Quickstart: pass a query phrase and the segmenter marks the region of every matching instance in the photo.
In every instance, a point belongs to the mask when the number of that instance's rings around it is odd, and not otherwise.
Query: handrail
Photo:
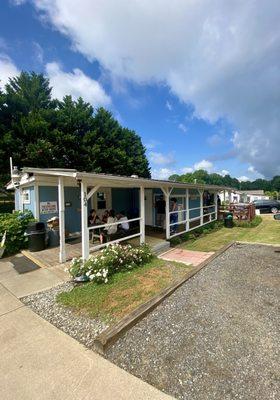
[[[101,229],[99,228],[110,227],[116,225],[120,225],[120,224],[132,222],[137,221],[143,219],[140,217],[132,219],[129,220],[113,222],[114,223],[108,223],[101,225],[96,225],[90,226],[89,225],[88,230]]]

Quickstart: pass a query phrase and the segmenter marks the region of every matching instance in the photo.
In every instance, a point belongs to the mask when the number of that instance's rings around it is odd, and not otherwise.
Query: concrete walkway
[[[196,266],[208,259],[208,258],[214,254],[214,252],[205,252],[195,251],[185,250],[178,248],[174,248],[165,253],[162,254],[158,257],[165,260],[181,262],[190,265]]]
[[[88,399],[101,400],[145,400],[173,399],[128,373],[91,351],[41,318],[20,302],[20,297],[54,286],[66,280],[62,270],[55,270],[41,269],[20,275],[15,271],[9,261],[0,261],[0,268],[0,378],[0,398],[7,400],[30,400],[35,398],[39,400],[71,399],[84,400]]]

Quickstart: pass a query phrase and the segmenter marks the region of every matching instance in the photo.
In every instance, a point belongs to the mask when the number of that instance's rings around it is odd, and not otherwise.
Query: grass
[[[183,243],[180,247],[185,249],[201,251],[216,251],[232,241],[239,241],[256,242],[272,244],[280,244],[280,222],[273,219],[273,215],[262,215],[262,222],[258,226],[245,228],[247,227],[222,228],[216,231],[210,233],[195,240]]]
[[[113,275],[108,284],[99,284],[89,283],[75,288],[69,292],[62,293],[57,296],[57,301],[65,306],[70,307],[78,313],[85,314],[91,317],[97,317],[108,322],[115,322],[130,312],[138,306],[151,298],[173,282],[183,276],[191,267],[181,263],[169,262],[154,257],[149,263],[132,271],[124,272]]]

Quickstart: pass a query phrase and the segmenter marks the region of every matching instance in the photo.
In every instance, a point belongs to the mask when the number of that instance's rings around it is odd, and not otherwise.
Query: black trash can
[[[46,246],[46,231],[45,224],[42,222],[32,222],[28,224],[27,228],[26,235],[28,238],[28,247],[29,251],[34,252],[44,250]]]
[[[233,217],[232,213],[229,213],[225,216],[224,221],[224,226],[228,228],[233,228],[234,224],[233,223]]]

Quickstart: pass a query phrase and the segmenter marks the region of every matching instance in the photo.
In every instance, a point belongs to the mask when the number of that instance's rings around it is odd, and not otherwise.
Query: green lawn
[[[276,244],[280,244],[280,221],[274,220],[272,215],[262,215],[262,222],[257,227],[251,228],[245,228],[235,227],[231,229],[224,227],[217,231],[210,233],[195,240],[186,242],[180,245],[181,248],[200,251],[215,251],[232,241],[243,241]]]
[[[138,306],[152,297],[176,280],[182,277],[189,271],[191,267],[181,263],[169,262],[154,257],[152,261],[143,266],[131,271],[118,273],[111,277],[108,284],[99,284],[90,283],[74,288],[72,291],[59,294],[56,300],[61,304],[70,307],[78,313],[85,314],[91,317],[98,317],[106,321],[115,322]]]

